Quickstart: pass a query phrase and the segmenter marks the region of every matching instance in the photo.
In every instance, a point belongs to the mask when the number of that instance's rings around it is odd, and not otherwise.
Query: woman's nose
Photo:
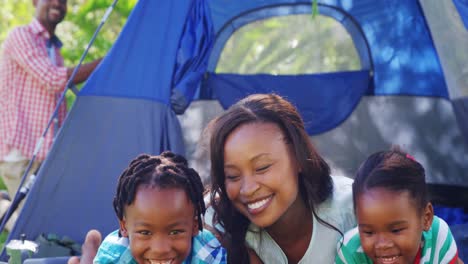
[[[240,191],[240,194],[244,196],[251,196],[258,190],[260,186],[258,182],[256,181],[254,177],[249,175],[244,177],[243,176],[242,183]]]

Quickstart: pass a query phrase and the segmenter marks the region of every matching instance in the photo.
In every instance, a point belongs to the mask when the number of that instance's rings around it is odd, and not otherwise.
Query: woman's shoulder
[[[341,176],[332,176],[333,184],[333,191],[329,198],[321,204],[319,206],[319,210],[325,210],[325,212],[329,210],[338,209],[343,209],[348,211],[351,210],[351,212],[353,207],[352,192],[352,186],[353,180],[349,178]]]
[[[318,206],[317,211],[318,215],[324,220],[332,224],[337,227],[343,232],[348,230],[354,227],[356,223],[355,218],[353,206],[352,190],[352,186],[353,180],[349,178],[341,176],[332,176],[333,182],[333,193],[328,199]]]
[[[337,190],[344,194],[352,194],[352,189],[353,179],[343,176],[331,176],[331,177],[333,181],[334,188],[334,192]]]

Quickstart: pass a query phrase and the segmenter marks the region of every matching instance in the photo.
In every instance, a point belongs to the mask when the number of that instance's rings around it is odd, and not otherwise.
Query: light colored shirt
[[[214,235],[207,230],[203,230],[196,236],[192,238],[192,244],[191,253],[188,258],[184,262],[184,264],[226,264],[226,252]],[[126,237],[119,237],[117,230],[108,235],[101,244],[93,262],[95,264],[137,264],[131,253],[129,243],[129,239]]]
[[[356,225],[353,208],[352,195],[352,180],[345,177],[332,177],[334,185],[333,195],[317,207],[317,213],[319,217],[337,228],[343,233]],[[312,236],[307,249],[299,264],[315,264],[333,263],[336,253],[336,245],[341,237],[340,233],[322,224],[312,214],[311,219],[313,222],[313,229]],[[264,263],[287,264],[288,262],[286,255],[278,245],[267,232],[251,224],[246,235],[246,241],[248,246],[253,249]]]
[[[417,264],[456,264],[458,260],[458,253],[455,241],[446,222],[435,215],[431,227],[428,231],[423,231],[421,241],[421,249],[413,263]],[[344,244],[338,243],[335,264],[371,264],[373,263],[369,257],[363,251],[359,234],[358,227],[356,227],[347,232],[342,240]]]
[[[37,141],[41,136],[56,106],[58,97],[64,89],[67,81],[67,68],[63,67],[63,58],[60,53],[59,46],[54,46],[55,61],[53,62],[49,56],[46,44],[51,38],[48,32],[35,18],[29,25],[18,27],[11,31],[4,42],[0,65],[0,158],[7,156],[13,149],[17,149],[24,157],[32,157]],[[43,146],[37,156],[38,161],[43,161],[53,141],[54,129],[50,129],[45,138]],[[58,115],[59,124],[63,123],[66,113],[66,105],[62,103]]]
[[[23,156],[19,150],[15,149],[11,149],[9,153],[3,158],[3,161],[8,162],[17,162],[27,160],[27,158]]]

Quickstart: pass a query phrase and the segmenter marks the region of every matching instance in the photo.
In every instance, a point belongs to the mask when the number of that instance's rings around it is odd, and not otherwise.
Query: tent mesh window
[[[361,66],[359,57],[351,37],[342,24],[330,17],[322,15],[316,15],[313,19],[310,14],[296,14],[284,16],[278,16],[260,20],[244,25],[232,34],[223,49],[216,68],[217,73],[255,74],[262,73],[278,75],[290,75],[359,70]]]

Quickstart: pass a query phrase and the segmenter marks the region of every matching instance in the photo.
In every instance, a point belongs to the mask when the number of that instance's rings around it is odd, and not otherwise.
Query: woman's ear
[[[433,207],[431,203],[429,201],[423,211],[423,227],[424,231],[428,231],[431,227],[433,221],[434,213]]]
[[[126,221],[124,217],[123,220],[119,220],[119,222],[120,230],[119,228],[120,234],[124,237],[128,237],[128,233],[126,227]]]

